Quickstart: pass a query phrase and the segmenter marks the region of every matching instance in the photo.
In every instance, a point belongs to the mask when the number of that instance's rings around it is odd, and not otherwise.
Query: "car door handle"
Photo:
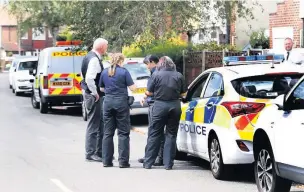
[[[208,104],[205,106],[209,107],[213,107],[215,105],[211,104]]]
[[[80,74],[75,75],[78,77],[79,77],[82,75]]]

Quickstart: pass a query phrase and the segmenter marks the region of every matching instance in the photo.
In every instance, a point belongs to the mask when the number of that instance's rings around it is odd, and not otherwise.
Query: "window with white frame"
[[[46,40],[46,39],[45,35],[46,37],[45,31],[44,29],[34,28],[32,30],[32,39],[35,40]]]

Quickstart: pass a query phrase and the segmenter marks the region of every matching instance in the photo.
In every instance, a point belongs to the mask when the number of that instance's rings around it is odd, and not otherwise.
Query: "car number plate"
[[[57,82],[52,82],[52,86],[71,86],[71,82],[70,81],[66,81],[64,82],[61,81]]]
[[[145,93],[146,89],[147,88],[137,88],[133,93],[137,94],[141,94]]]

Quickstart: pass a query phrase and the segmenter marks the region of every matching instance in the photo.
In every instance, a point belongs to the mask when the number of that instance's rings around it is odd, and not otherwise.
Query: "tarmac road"
[[[8,87],[8,75],[0,73],[0,162],[0,192],[7,192],[114,192],[118,191],[131,192],[185,192],[189,191],[194,192],[208,191],[219,192],[257,192],[250,165],[235,170],[236,176],[229,181],[219,181],[214,179],[209,169],[209,164],[205,161],[189,157],[189,161],[176,161],[175,165],[173,170],[167,171],[160,167],[145,171],[136,159],[143,156],[146,142],[146,135],[132,131],[131,136],[131,169],[119,169],[116,159],[113,168],[103,168],[101,163],[85,162],[84,157],[84,139],[86,124],[82,119],[80,109],[75,108],[63,109],[54,109],[48,114],[40,114],[38,110],[33,109],[28,96],[16,97]],[[133,125],[143,132],[147,130],[147,122],[142,121],[143,117],[133,117]],[[115,156],[117,160],[117,148]],[[300,191],[298,188],[292,191]],[[142,122],[138,123],[139,118]]]

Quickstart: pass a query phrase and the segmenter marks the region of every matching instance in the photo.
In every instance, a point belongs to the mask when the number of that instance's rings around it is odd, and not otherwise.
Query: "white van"
[[[47,113],[49,108],[53,106],[62,106],[81,105],[82,97],[82,93],[80,83],[82,79],[81,74],[81,67],[83,59],[87,53],[87,51],[79,50],[81,51],[76,51],[71,47],[65,46],[63,47],[52,47],[44,49],[40,52],[38,62],[38,66],[36,70],[32,71],[32,73],[35,77],[34,82],[34,90],[31,99],[33,107],[37,109],[40,108],[40,113]]]

